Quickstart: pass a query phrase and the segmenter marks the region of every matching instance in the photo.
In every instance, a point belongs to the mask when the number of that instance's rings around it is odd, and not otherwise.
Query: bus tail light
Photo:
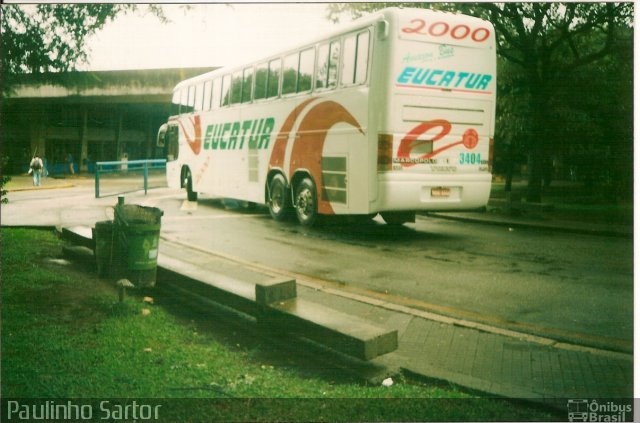
[[[494,138],[490,136],[489,141],[489,149],[488,164],[489,172],[492,172],[494,153]]]
[[[378,170],[380,172],[392,171],[393,141],[393,134],[378,133],[378,156],[377,160]]]

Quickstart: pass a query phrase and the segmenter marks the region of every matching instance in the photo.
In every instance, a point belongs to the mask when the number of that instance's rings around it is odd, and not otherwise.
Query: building
[[[5,173],[12,174],[26,172],[31,158],[36,152],[47,161],[50,174],[63,173],[67,170],[66,159],[69,154],[74,158],[75,172],[93,171],[93,162],[104,161],[161,158],[164,154],[155,145],[156,134],[161,124],[168,120],[173,87],[181,80],[209,71],[214,68],[189,68],[185,69],[134,70],[122,71],[74,72],[24,75],[3,99],[0,117],[1,155],[10,158]]]

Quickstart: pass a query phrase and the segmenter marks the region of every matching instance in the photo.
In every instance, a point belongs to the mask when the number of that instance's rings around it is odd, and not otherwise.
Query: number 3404
[[[481,164],[481,154],[479,153],[470,153],[466,152],[468,153],[460,153],[459,156],[459,164],[463,165],[466,164]]]

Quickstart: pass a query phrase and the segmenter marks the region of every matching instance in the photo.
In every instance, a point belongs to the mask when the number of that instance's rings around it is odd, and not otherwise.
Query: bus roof
[[[317,37],[270,55],[266,56],[258,57],[254,60],[249,60],[243,64],[231,66],[223,66],[211,71],[182,81],[176,85],[175,90],[185,86],[237,71],[246,67],[251,64],[262,62],[288,54],[306,46],[311,46],[323,41],[340,35],[346,33],[354,31],[380,20],[385,20],[396,23],[402,19],[406,20],[417,15],[427,18],[440,18],[441,20],[452,21],[461,24],[466,23],[471,24],[475,23],[477,24],[482,23],[488,27],[493,31],[493,25],[487,21],[477,17],[458,13],[419,8],[410,8],[390,7],[373,12],[341,26],[321,37]]]

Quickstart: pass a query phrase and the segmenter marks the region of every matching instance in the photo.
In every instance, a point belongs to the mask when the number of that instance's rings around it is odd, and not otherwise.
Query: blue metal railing
[[[107,173],[117,173],[143,170],[144,188],[145,195],[147,195],[149,171],[151,169],[162,169],[166,167],[166,159],[151,159],[149,160],[140,160],[114,161],[96,162],[95,167],[95,198],[100,198],[100,175]]]

